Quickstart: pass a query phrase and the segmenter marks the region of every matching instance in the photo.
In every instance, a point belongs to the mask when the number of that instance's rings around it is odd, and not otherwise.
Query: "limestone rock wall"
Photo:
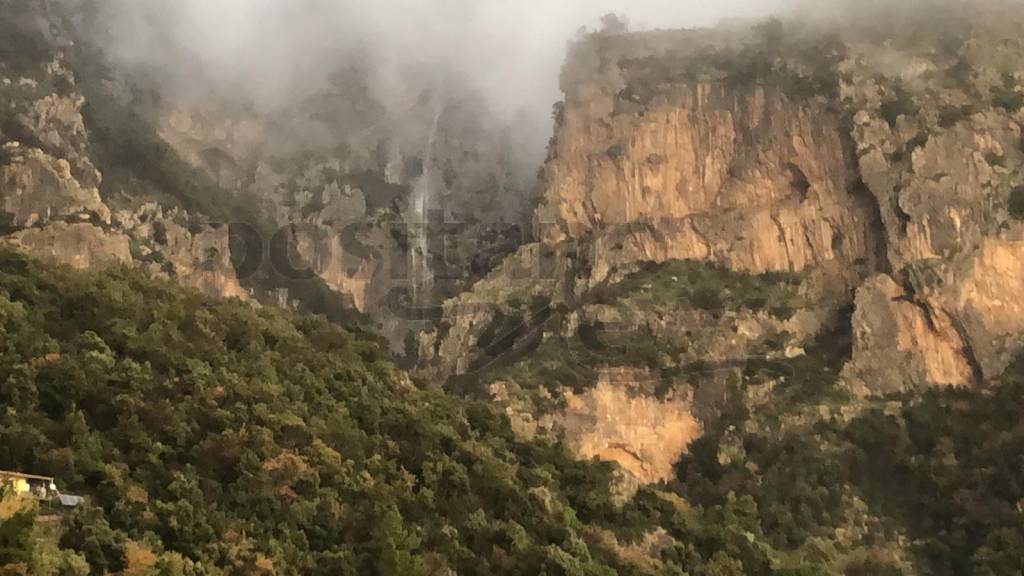
[[[555,151],[545,171],[545,203],[538,212],[539,227],[546,242],[596,236],[595,277],[600,279],[613,268],[633,261],[679,259],[708,260],[755,274],[770,271],[802,272],[809,270],[828,276],[828,286],[849,289],[857,285],[863,272],[873,264],[876,238],[870,234],[876,215],[864,194],[841,119],[822,102],[789,97],[779,87],[695,81],[658,96],[640,113],[616,112],[616,94],[587,95],[567,100]]]
[[[898,392],[931,384],[950,386],[961,386],[973,379],[972,368],[964,356],[960,337],[953,324],[954,320],[913,301],[912,297],[888,275],[881,275],[859,288],[856,305],[857,310],[853,320],[855,335],[854,361],[847,366],[843,376],[856,392],[862,394]]]
[[[3,191],[2,210],[6,217],[7,225],[13,227],[30,227],[49,220],[67,218],[95,218],[101,222],[109,223],[110,211],[101,199],[97,188],[84,187],[72,174],[69,162],[63,158],[55,158],[37,148],[27,148],[16,142],[9,142],[3,145],[2,153],[6,159],[6,164],[0,167],[0,185]]]
[[[1024,282],[1024,77],[1018,67],[1024,52],[1020,23],[983,12],[960,13],[945,30],[907,13],[894,31],[852,20],[812,38],[766,40],[749,31],[735,29],[592,36],[574,46],[561,78],[566,98],[557,111],[555,135],[542,176],[544,200],[534,216],[538,244],[526,247],[469,292],[449,302],[441,331],[424,340],[433,375],[473,373],[483,336],[539,295],[550,299],[553,318],[527,323],[503,349],[515,359],[534,342],[576,338],[582,325],[617,325],[669,351],[657,358],[665,367],[696,360],[723,366],[699,395],[714,396],[741,377],[733,358],[800,358],[806,342],[839,322],[852,322],[853,352],[840,381],[857,396],[917,392],[932,386],[979,386],[999,375],[1024,347],[1024,312],[1019,295]],[[630,310],[593,302],[596,296],[648,262],[699,261],[750,274],[784,272],[797,275],[804,304],[788,321],[744,312],[706,317],[682,304],[675,310]],[[649,480],[662,462],[644,448],[662,416],[669,427],[680,415],[649,411],[659,401],[649,389],[619,388],[600,375],[591,391],[569,390],[553,393],[567,404],[547,425],[571,430],[579,454],[609,459]],[[512,279],[542,258],[547,253],[554,263],[530,283]],[[613,396],[623,412],[603,421],[598,407]],[[631,437],[616,426],[627,421],[645,431]],[[497,394],[494,401],[515,405],[516,394]],[[713,410],[693,409],[699,422],[713,417]],[[502,390],[528,389],[531,382],[514,382]],[[671,450],[687,448],[661,438]],[[852,320],[837,312],[853,307]],[[544,355],[536,363],[558,362]]]
[[[126,264],[132,261],[129,237],[122,234],[111,234],[96,226],[86,223],[75,223],[55,222],[44,227],[20,230],[0,240],[12,244],[33,255],[54,260],[79,269],[84,269],[113,264]]]

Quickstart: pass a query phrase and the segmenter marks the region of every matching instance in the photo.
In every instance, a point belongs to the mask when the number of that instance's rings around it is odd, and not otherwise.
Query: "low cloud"
[[[372,95],[385,106],[399,106],[435,83],[441,86],[455,82],[480,94],[495,122],[520,125],[521,140],[541,148],[550,133],[549,107],[560,98],[557,79],[567,44],[582,27],[597,28],[603,14],[621,13],[635,29],[692,27],[710,25],[723,18],[762,17],[780,8],[784,0],[727,0],[716,2],[685,0],[331,0],[180,0],[171,3],[153,0],[111,0],[103,3],[102,28],[107,49],[117,63],[143,71],[162,85],[163,92],[207,98],[213,93],[226,100],[237,99],[265,109],[286,109],[321,89],[334,72],[349,65],[364,68]]]

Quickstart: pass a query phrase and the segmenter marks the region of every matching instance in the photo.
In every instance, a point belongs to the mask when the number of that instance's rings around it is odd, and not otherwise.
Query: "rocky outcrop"
[[[649,78],[663,58],[684,70],[705,41],[713,40],[706,32],[594,36],[576,46],[562,76],[567,99],[559,111],[555,137],[543,175],[544,200],[536,215],[536,230],[543,243],[529,251],[553,253],[555,275],[514,298],[523,301],[546,291],[553,302],[572,302],[605,283],[616,281],[642,263],[687,260],[708,262],[746,273],[786,272],[800,274],[809,308],[816,310],[815,326],[824,324],[834,311],[852,302],[853,291],[867,275],[882,266],[884,246],[876,206],[862,183],[848,126],[826,99],[813,95],[790,94],[782,81],[757,82],[747,78],[695,74],[678,78]],[[473,342],[494,314],[476,312],[453,317],[440,345],[440,360],[458,358],[453,372],[462,373],[471,362]],[[481,307],[499,308],[517,283],[502,279],[506,272],[499,268],[471,292],[446,306],[447,311],[466,309],[466,303],[483,300]]]
[[[619,464],[624,473],[620,481],[620,489],[634,492],[638,485],[672,480],[674,466],[691,442],[702,434],[703,426],[694,409],[691,388],[683,386],[671,390],[664,396],[658,397],[652,391],[662,378],[648,370],[629,367],[607,367],[599,370],[592,387],[579,391],[565,390],[558,411],[546,413],[523,401],[523,386],[513,381],[499,381],[490,385],[492,400],[504,406],[516,436],[525,440],[562,437],[573,452],[583,459],[598,459]]]
[[[148,268],[153,274],[171,278],[212,296],[248,298],[248,294],[239,283],[230,259],[230,241],[227,228],[207,225],[202,220],[179,209],[165,209],[156,204],[136,202],[133,206],[112,210],[100,190],[102,177],[90,158],[89,135],[81,112],[86,100],[78,93],[74,77],[62,51],[71,43],[49,38],[51,52],[36,55],[37,60],[18,63],[19,79],[2,78],[0,91],[6,105],[0,112],[0,239],[36,256],[51,259],[80,269],[115,264],[132,264]],[[47,3],[34,4],[41,22],[46,22]],[[16,68],[10,62],[0,61],[0,72]]]
[[[670,396],[662,400],[643,394],[636,393],[636,389],[651,380],[652,376],[644,371],[617,369],[601,371],[596,387],[582,394],[569,393],[566,398],[567,408],[558,416],[568,444],[582,458],[616,462],[644,484],[671,480],[674,476],[673,467],[680,455],[684,453],[689,443],[701,435],[703,428],[692,413],[690,399],[684,396]]]
[[[873,393],[893,393],[928,385],[962,386],[973,380],[972,367],[965,358],[961,336],[954,327],[954,320],[914,301],[913,297],[886,275],[880,275],[865,284],[858,292],[853,323],[855,334],[854,360],[845,368],[843,377],[856,392],[865,395]]]
[[[33,228],[21,230],[0,240],[12,244],[33,255],[63,263],[78,269],[83,269],[114,264],[126,264],[132,262],[132,257],[129,238],[123,234],[109,233],[99,227],[86,223],[75,223],[55,222],[42,228]]]
[[[538,211],[538,228],[547,243],[595,236],[595,278],[603,278],[609,270],[635,261],[679,259],[706,260],[755,274],[771,271],[811,272],[837,293],[851,290],[874,263],[877,239],[872,233],[877,217],[860,181],[844,121],[825,101],[787,93],[785,86],[733,78],[711,80],[695,77],[665,84],[640,105],[639,87],[648,81],[642,59],[632,53],[630,59],[604,62],[603,75],[621,77],[621,85],[572,75],[572,70],[587,66],[587,58],[567,63],[562,85],[567,94],[551,158],[545,169],[545,203]],[[594,38],[591,51],[577,49],[575,53],[610,58],[631,36],[616,38]]]
[[[862,392],[908,390],[927,385],[977,385],[1000,374],[1024,347],[1024,312],[1016,302],[1022,267],[1024,226],[1011,209],[1011,199],[1022,184],[1019,168],[1024,162],[1021,144],[1021,88],[1012,54],[1024,54],[1024,46],[1013,28],[989,22],[982,27],[974,23],[983,32],[966,33],[959,42],[943,51],[926,52],[924,46],[861,46],[862,58],[847,64],[848,81],[842,92],[855,108],[853,136],[857,143],[859,164],[865,184],[877,200],[886,237],[892,278],[874,281],[862,288],[855,327],[858,337],[856,352],[846,373]],[[907,356],[908,363],[896,363],[893,355]],[[882,303],[882,293],[893,302]]]
[[[98,189],[84,187],[72,174],[69,162],[61,158],[55,158],[36,148],[26,148],[17,143],[10,142],[3,145],[2,154],[6,159],[6,164],[0,167],[0,209],[6,215],[6,226],[20,228],[33,226],[42,222],[67,218],[95,218],[99,221],[109,223],[110,211],[100,198]]]
[[[40,219],[37,226],[16,229],[0,240],[18,247],[35,256],[50,259],[80,269],[117,264],[130,264],[146,268],[154,275],[171,279],[210,296],[248,298],[248,292],[240,284],[230,260],[230,238],[226,227],[201,224],[190,230],[179,224],[179,219],[188,215],[177,210],[166,212],[153,203],[134,210],[118,211],[108,223],[89,222],[89,215],[83,215],[85,221]]]
[[[113,219],[117,230],[121,230],[135,241],[135,262],[148,268],[153,274],[165,276],[210,296],[248,299],[248,292],[241,286],[231,263],[230,238],[228,226],[220,224],[208,224],[180,209],[166,209],[155,203],[147,203],[135,210],[118,211]]]
[[[899,25],[913,30],[913,40],[882,43],[867,39],[886,33],[856,19],[818,35],[771,36],[737,29],[639,34],[596,34],[577,43],[563,72],[564,103],[558,108],[556,132],[543,174],[543,201],[534,218],[539,244],[524,248],[466,294],[448,302],[441,332],[425,340],[430,374],[481,375],[497,369],[504,379],[494,400],[536,413],[524,431],[574,429],[578,453],[614,460],[636,473],[653,479],[642,439],[624,440],[614,423],[599,424],[595,406],[617,394],[616,403],[642,413],[661,400],[649,389],[617,390],[600,375],[653,363],[660,393],[696,387],[691,414],[707,425],[750,366],[800,359],[811,341],[840,322],[852,322],[853,352],[840,381],[858,396],[917,392],[932,386],[977,386],[999,375],[1024,347],[1024,313],[1015,295],[1024,279],[1024,184],[1019,167],[1024,164],[1024,89],[1017,66],[1024,47],[1014,26],[963,13],[953,33],[909,16]],[[665,290],[664,280],[634,275],[648,263],[686,260],[744,274],[787,273],[801,301],[782,317],[756,310],[757,296],[724,311],[716,298],[657,306],[641,295]],[[583,371],[572,347],[595,328],[626,343],[610,348],[600,342]],[[624,284],[640,294],[635,301],[602,301],[602,294]],[[548,314],[529,315],[523,302],[549,301]],[[566,341],[569,352],[552,353],[551,339]],[[665,374],[704,374],[683,384]],[[538,420],[536,410],[553,402],[560,406]],[[554,364],[573,368],[560,384]],[[522,283],[523,270],[546,271]],[[847,306],[855,309],[851,320],[838,312]],[[578,435],[582,420],[593,435]],[[531,385],[542,390],[526,401]],[[494,331],[508,334],[495,345]]]
[[[426,340],[427,348],[420,352],[421,372],[431,378],[443,380],[453,375],[466,374],[474,370],[474,364],[480,357],[479,338],[500,312],[540,297],[555,305],[570,297],[572,285],[566,283],[574,276],[573,261],[569,255],[540,244],[530,244],[521,248],[475,285],[472,290],[444,303],[442,332]]]
[[[820,333],[831,313],[828,303],[807,303],[807,284],[787,275],[756,277],[703,263],[681,262],[647,266],[594,288],[589,288],[584,257],[569,252],[563,244],[558,251],[534,244],[521,250],[471,292],[447,303],[446,328],[432,363],[423,370],[449,370],[456,375],[453,386],[477,378],[493,401],[505,407],[516,434],[525,439],[563,437],[581,458],[597,457],[619,463],[635,481],[645,483],[668,479],[675,462],[706,423],[713,423],[730,396],[729,387],[742,380],[749,361],[770,366],[805,354],[804,347]]]

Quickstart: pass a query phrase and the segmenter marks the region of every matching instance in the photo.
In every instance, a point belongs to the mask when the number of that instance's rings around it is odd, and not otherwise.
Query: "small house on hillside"
[[[58,492],[54,478],[14,472],[0,471],[0,486],[8,489],[17,494],[26,494],[41,499],[46,500],[57,496]]]
[[[0,489],[9,490],[15,494],[30,496],[42,501],[56,501],[66,507],[76,507],[83,503],[84,499],[78,496],[62,494],[58,489],[54,478],[8,471],[0,471]]]

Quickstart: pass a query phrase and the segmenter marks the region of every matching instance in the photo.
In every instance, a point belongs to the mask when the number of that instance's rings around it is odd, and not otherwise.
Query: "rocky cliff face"
[[[81,113],[85,102],[65,54],[73,46],[60,24],[63,17],[48,4],[37,1],[5,24],[5,58],[0,61],[0,98],[5,106],[0,111],[0,218],[4,242],[12,243],[31,253],[81,268],[114,263],[133,263],[150,268],[155,274],[173,277],[187,285],[212,295],[247,298],[231,266],[227,230],[200,224],[199,220],[180,210],[164,210],[153,204],[113,208],[100,192],[102,177],[91,158],[90,137]]]
[[[360,62],[340,62],[325,85],[285,104],[257,105],[245,94],[227,93],[196,69],[192,81],[205,83],[202,98],[157,74],[114,59],[104,51],[104,7],[70,0],[39,1],[5,24],[7,46],[0,50],[0,93],[6,106],[0,113],[0,207],[6,240],[33,252],[83,267],[112,262],[134,262],[217,296],[246,296],[338,317],[363,312],[390,338],[396,357],[415,351],[410,337],[429,325],[440,302],[462,291],[522,243],[532,207],[530,194],[536,166],[517,150],[509,134],[490,122],[481,99],[454,79],[418,74],[404,102],[385,105],[368,87],[370,71]]]
[[[285,110],[250,108],[238,99],[217,103],[166,99],[155,113],[158,133],[189,164],[215,180],[219,186],[238,199],[257,208],[277,234],[282,232],[300,270],[308,268],[330,289],[349,299],[355,308],[373,318],[389,338],[397,355],[407,353],[407,336],[419,332],[434,306],[463,290],[523,241],[534,170],[512,147],[506,134],[481,120],[488,116],[477,97],[454,86],[441,90],[442,80],[421,86],[421,93],[401,110],[385,107],[366,88],[366,70],[340,69],[328,89]]]
[[[436,350],[424,374],[456,374],[455,387],[472,389],[474,378],[491,385],[480,390],[504,402],[522,431],[563,431],[581,456],[614,460],[643,480],[663,479],[688,443],[659,436],[659,430],[699,430],[738,397],[753,411],[766,388],[748,379],[752,364],[775,366],[775,383],[794,379],[788,367],[827,331],[852,331],[852,355],[841,374],[842,387],[860,398],[938,386],[978,386],[1000,374],[1021,349],[1024,313],[1015,295],[1024,277],[1021,118],[1024,95],[1016,62],[1022,50],[1017,22],[951,8],[938,19],[902,12],[882,29],[854,18],[844,27],[771,24],[700,31],[592,35],[575,45],[563,74],[564,98],[543,179],[543,201],[534,218],[539,244],[526,247],[467,294],[448,303]],[[652,376],[609,383],[608,372]],[[671,456],[647,450],[653,437]],[[706,292],[678,290],[672,284],[702,287]]]
[[[999,375],[1021,349],[1022,310],[1015,297],[1024,264],[1021,223],[1012,203],[1020,184],[1022,99],[1017,57],[1024,49],[1012,18],[998,23],[985,14],[960,22],[968,31],[956,30],[940,48],[917,45],[864,46],[861,58],[847,63],[843,94],[852,109],[861,172],[880,208],[888,245],[891,279],[878,279],[861,289],[856,355],[846,374],[854,385],[876,391],[935,385],[974,386]],[[876,374],[881,360],[893,352],[893,336],[908,362],[886,362],[886,374]],[[878,305],[881,293],[893,304]],[[890,73],[872,80],[878,69]]]
[[[1024,25],[994,10],[895,11],[881,26],[877,19],[730,25],[713,30],[589,35],[573,46],[561,80],[566,99],[556,108],[556,131],[540,178],[540,203],[532,217],[534,243],[526,244],[516,216],[531,210],[529,170],[504,133],[479,121],[486,112],[474,95],[427,82],[405,108],[381,104],[366,87],[366,70],[341,67],[330,84],[291,110],[269,110],[226,99],[196,100],[169,91],[152,98],[131,93],[162,89],[125,70],[106,70],[67,36],[67,20],[43,1],[1,23],[0,102],[0,232],[4,241],[78,267],[131,262],[214,295],[248,297],[239,277],[236,222],[249,220],[278,275],[306,274],[327,292],[377,320],[397,353],[418,360],[418,377],[502,403],[522,436],[563,435],[581,456],[615,460],[639,482],[665,480],[691,440],[732,410],[756,410],[821,355],[822,341],[844,333],[852,342],[836,373],[843,393],[862,399],[939,387],[979,387],[998,376],[1024,347],[1024,309],[1017,294],[1024,279],[1024,77],[1019,70]],[[286,282],[271,298],[285,304],[301,296]],[[825,406],[800,425],[845,409]]]
[[[616,112],[615,95],[569,96],[553,160],[547,166],[546,203],[541,213],[554,216],[558,226],[546,227],[548,241],[581,237],[589,233],[607,234],[609,229],[642,221],[665,233],[666,239],[634,240],[652,257],[710,260],[753,273],[772,271],[796,272],[824,266],[832,267],[840,282],[855,262],[871,256],[866,231],[872,223],[871,207],[856,195],[857,172],[847,156],[848,147],[838,118],[817,101],[794,102],[777,87],[754,85],[737,89],[719,81],[682,85],[651,102],[643,113]]]

